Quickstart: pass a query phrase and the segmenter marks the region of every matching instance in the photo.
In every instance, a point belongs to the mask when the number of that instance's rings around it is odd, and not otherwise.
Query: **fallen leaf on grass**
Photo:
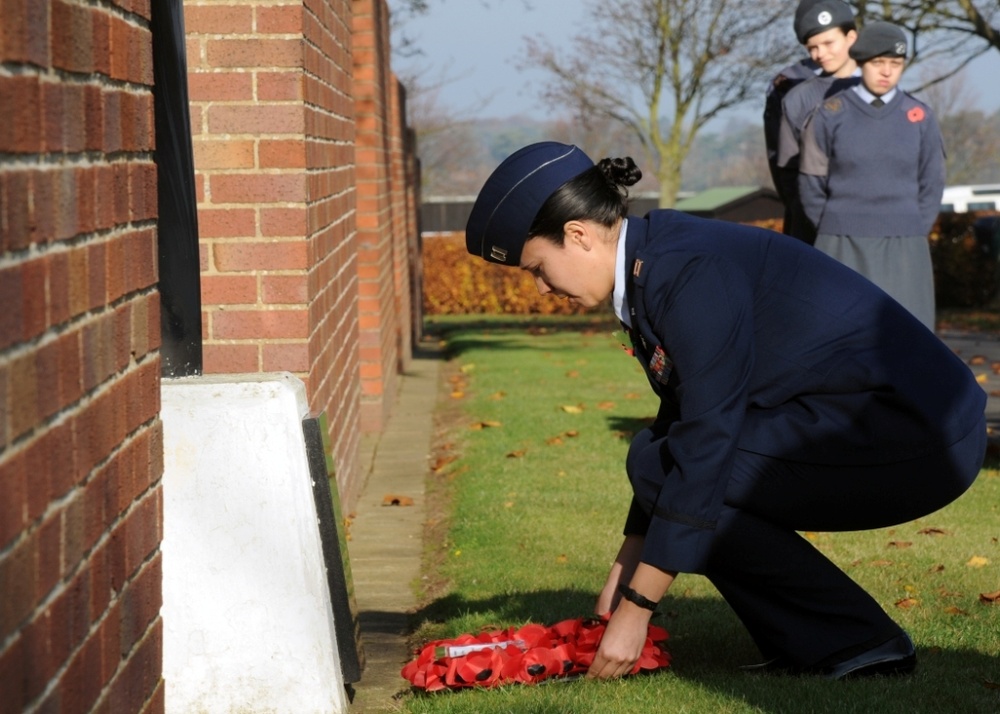
[[[475,363],[468,363],[460,367],[460,371],[464,374],[467,374],[471,372],[475,369]]]
[[[926,535],[949,535],[949,533],[943,529],[931,527],[932,528],[926,528],[919,531],[919,534]]]
[[[387,494],[383,496],[382,506],[411,506],[415,503],[412,498],[407,496],[392,494]]]
[[[981,374],[976,376],[976,382],[980,384],[985,384],[988,380],[988,376],[985,374]]]
[[[895,606],[904,609],[908,609],[916,606],[920,603],[917,599],[908,597],[900,600],[895,603]]]
[[[889,560],[880,559],[878,560],[872,561],[871,565],[875,567],[887,567],[893,565],[893,561]]]
[[[611,410],[615,408],[615,403],[611,401],[602,401],[597,404],[596,408],[600,410]]]
[[[996,374],[1000,374],[1000,361],[993,361],[990,366],[992,371]]]
[[[571,379],[580,377],[580,372],[577,370],[571,370],[566,373],[566,377]]]
[[[431,467],[432,471],[436,472],[458,459],[458,456],[454,455],[445,455],[447,456],[442,456],[435,460]]]
[[[981,556],[974,556],[965,564],[969,567],[979,568],[984,567],[990,563],[989,559]]]
[[[986,364],[987,360],[986,356],[980,355],[975,355],[968,360],[968,364],[973,366],[977,366],[981,365]]]
[[[566,563],[568,562],[568,558],[565,554],[561,554],[556,558],[556,562],[561,563]]]
[[[941,572],[945,570],[945,566],[942,564],[938,564],[931,567],[928,572],[931,573],[936,573]]]
[[[556,436],[545,439],[545,443],[550,446],[558,446],[564,443],[561,436]]]
[[[470,425],[470,429],[477,430],[481,430],[487,428],[494,428],[501,427],[502,423],[498,421],[490,420],[485,421],[477,422]]]
[[[950,606],[945,608],[944,609],[944,613],[952,615],[968,615],[967,612],[955,606]]]
[[[997,683],[990,680],[983,680],[983,684],[987,689],[996,690],[1000,690],[1000,683]]]
[[[460,399],[464,398],[465,394],[463,391],[454,391],[449,395],[454,399]]]
[[[489,399],[494,400],[500,400],[505,398],[506,394],[504,391],[498,391],[489,396]]]
[[[507,453],[506,456],[508,458],[521,458],[526,454],[526,450],[517,450]]]
[[[564,412],[572,414],[578,414],[583,413],[584,409],[583,405],[563,405],[561,408]]]
[[[981,603],[988,604],[996,604],[1000,603],[1000,590],[992,593],[984,593],[979,595],[979,599]]]
[[[903,549],[911,547],[913,545],[912,542],[906,541],[890,541],[887,546],[891,548]]]

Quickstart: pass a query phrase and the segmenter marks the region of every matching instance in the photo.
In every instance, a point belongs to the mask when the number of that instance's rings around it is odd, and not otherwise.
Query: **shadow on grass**
[[[788,714],[807,711],[819,714],[866,714],[870,712],[1000,712],[1000,659],[975,651],[956,647],[924,648],[917,637],[918,669],[913,676],[833,682],[814,677],[745,674],[737,669],[740,665],[760,661],[758,651],[734,614],[722,599],[683,596],[667,597],[653,622],[666,628],[670,634],[668,648],[674,658],[669,672],[664,674],[664,697],[668,696],[672,676],[740,703],[745,703],[748,711]],[[484,630],[532,622],[546,624],[591,613],[596,593],[566,589],[505,594],[472,600],[452,594],[439,598],[412,614],[412,622],[425,630],[462,616],[486,623]]]

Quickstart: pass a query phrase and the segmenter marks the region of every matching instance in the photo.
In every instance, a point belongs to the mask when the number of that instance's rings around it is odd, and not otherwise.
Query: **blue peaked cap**
[[[521,252],[531,226],[538,212],[547,199],[563,184],[594,166],[592,161],[579,147],[553,142],[541,142],[524,147],[505,159],[490,176],[479,193],[466,226],[466,240],[469,253],[479,256],[490,262],[506,265],[519,266]]]

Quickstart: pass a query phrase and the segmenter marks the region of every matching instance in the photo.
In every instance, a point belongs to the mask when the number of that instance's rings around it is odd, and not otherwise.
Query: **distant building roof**
[[[758,186],[741,186],[737,187],[721,187],[711,188],[684,199],[679,200],[674,207],[678,210],[689,212],[700,211],[707,212],[716,210],[741,199],[749,198],[754,194],[763,190]]]

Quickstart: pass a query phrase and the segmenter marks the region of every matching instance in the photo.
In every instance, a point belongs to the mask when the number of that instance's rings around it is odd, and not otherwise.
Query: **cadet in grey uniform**
[[[897,87],[906,60],[907,40],[901,29],[889,23],[877,22],[864,27],[850,53],[861,66],[863,82],[826,100],[805,126],[801,148],[799,186],[803,209],[818,231],[816,247],[864,275],[907,308],[932,331],[935,326],[934,285],[928,235],[938,215],[945,182],[945,155],[940,129],[929,107]]]
[[[856,63],[848,52],[858,37],[851,7],[841,0],[821,0],[797,16],[795,25],[796,35],[820,69],[820,73],[791,88],[783,98],[776,163],[787,186],[783,190],[786,206],[784,233],[813,245],[816,237],[815,228],[803,212],[798,195],[799,144],[802,130],[807,120],[824,99],[859,82],[860,74]]]

